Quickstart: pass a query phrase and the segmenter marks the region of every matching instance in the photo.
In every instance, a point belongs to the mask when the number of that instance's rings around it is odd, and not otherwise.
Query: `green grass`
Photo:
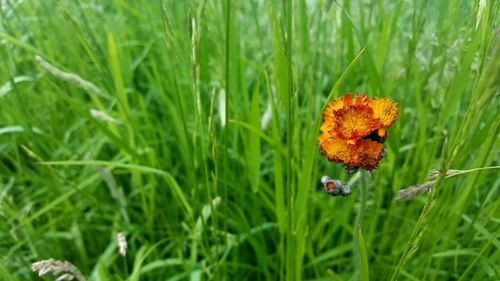
[[[285,0],[281,1],[139,0],[134,1],[2,0],[0,19],[0,280],[40,280],[29,268],[34,261],[52,258],[72,262],[91,280],[498,280],[500,276],[500,238],[499,117],[500,53],[498,0],[402,1],[373,0],[335,1]],[[373,97],[388,97],[399,103],[401,111],[386,143],[388,153],[372,176],[364,171],[348,177],[340,164],[331,164],[318,152],[317,141],[322,109],[331,98],[358,91]],[[399,190],[426,181],[430,169],[441,169],[432,191],[405,202],[394,201]],[[341,198],[328,197],[319,181],[324,174],[352,183],[353,195]],[[119,256],[115,237],[117,232],[125,232],[129,246],[126,258]],[[446,179],[446,169],[472,170]],[[104,121],[92,116],[91,109],[107,114]],[[58,69],[52,71],[34,57],[39,56]]]

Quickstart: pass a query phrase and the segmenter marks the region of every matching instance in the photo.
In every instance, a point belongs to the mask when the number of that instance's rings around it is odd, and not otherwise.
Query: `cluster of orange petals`
[[[387,130],[394,122],[398,116],[399,110],[397,104],[390,100],[385,98],[377,98],[371,99],[364,95],[358,94],[354,98],[352,94],[348,94],[341,98],[338,98],[330,102],[323,112],[321,129],[322,133],[318,138],[322,154],[330,161],[342,163],[351,168],[362,168],[368,170],[372,170],[376,168],[380,160],[383,156],[384,150],[383,143],[387,136]]]

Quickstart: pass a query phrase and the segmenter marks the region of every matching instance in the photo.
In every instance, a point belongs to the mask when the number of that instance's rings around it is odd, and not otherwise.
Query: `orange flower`
[[[318,138],[320,148],[322,153],[329,161],[343,163],[348,168],[356,169],[360,167],[367,170],[371,170],[376,168],[385,151],[383,144],[387,136],[387,130],[395,121],[399,112],[398,106],[391,100],[384,98],[369,99],[366,95],[359,95],[359,92],[354,98],[352,94],[348,94],[341,98],[338,98],[330,102],[324,110],[322,116],[324,121],[319,129],[323,132]]]

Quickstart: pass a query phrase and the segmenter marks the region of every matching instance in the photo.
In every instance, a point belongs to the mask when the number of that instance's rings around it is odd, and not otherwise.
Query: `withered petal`
[[[383,149],[384,149],[382,144],[375,141],[367,140],[360,140],[357,144],[356,150],[359,166],[364,169],[369,170],[375,169],[378,165],[380,160],[382,157]]]

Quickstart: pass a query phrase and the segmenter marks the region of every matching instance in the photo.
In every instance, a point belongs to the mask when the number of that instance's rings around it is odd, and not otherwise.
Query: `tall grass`
[[[386,1],[382,0],[328,1],[285,0],[281,1],[139,0],[135,1],[3,0],[0,11],[0,280],[35,280],[29,264],[50,258],[69,261],[91,280],[496,280],[500,275],[500,207],[498,167],[498,97],[500,81],[499,7],[497,1]],[[318,151],[316,140],[323,106],[333,97],[357,91],[373,96],[389,97],[399,103],[401,111],[386,143],[387,155],[373,175],[361,172],[349,177],[340,165],[329,163]],[[441,169],[432,191],[405,202],[394,201],[399,190],[426,181],[430,169]],[[322,191],[320,179],[325,174],[352,184],[353,195],[334,199]],[[125,233],[129,249],[123,258],[117,248],[116,233]],[[452,178],[446,178],[447,169],[472,170]]]

